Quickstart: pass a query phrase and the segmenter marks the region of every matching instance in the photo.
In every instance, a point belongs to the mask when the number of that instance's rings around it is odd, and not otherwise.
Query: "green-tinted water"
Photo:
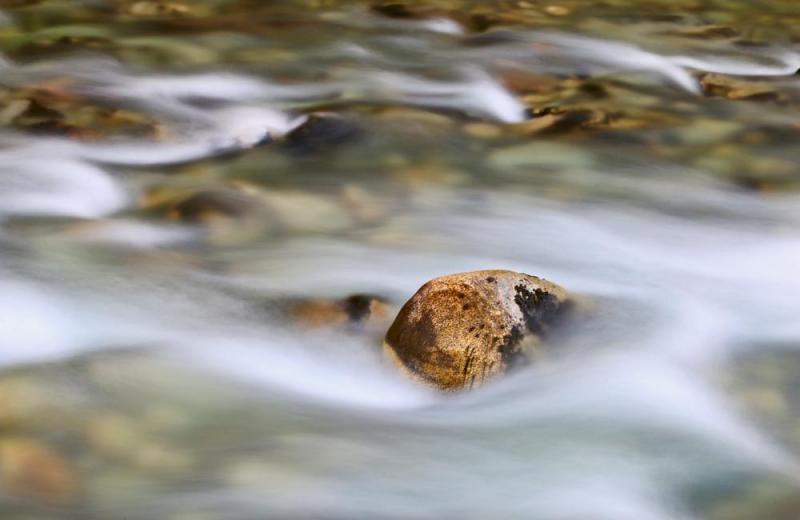
[[[289,518],[793,519],[798,517],[798,302],[800,154],[794,144],[800,130],[800,11],[792,1],[509,2],[30,1],[0,1],[0,367],[0,509],[4,518],[174,519]],[[547,277],[592,301],[587,317],[538,363],[467,395],[440,396],[413,385],[380,359],[380,339],[397,308],[426,280],[442,274],[483,268],[509,268]],[[351,302],[367,302],[372,314],[356,324],[346,312]]]

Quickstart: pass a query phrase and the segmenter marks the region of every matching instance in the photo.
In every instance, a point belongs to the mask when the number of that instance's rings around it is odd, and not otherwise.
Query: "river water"
[[[797,139],[800,134],[800,14],[792,2],[474,2],[455,0],[412,3],[211,1],[52,1],[0,2],[0,417],[0,512],[9,519],[493,518],[625,520],[698,519],[794,519],[800,517],[800,351],[800,217]],[[585,314],[535,363],[470,393],[441,395],[407,381],[380,357],[380,337],[387,323],[359,327],[318,326],[286,308],[360,294],[377,295],[394,310],[429,278],[459,271],[505,267],[545,277],[582,296]]]

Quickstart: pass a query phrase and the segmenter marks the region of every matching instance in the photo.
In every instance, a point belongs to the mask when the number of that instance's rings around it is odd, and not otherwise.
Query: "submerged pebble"
[[[0,440],[0,488],[7,493],[26,496],[56,503],[68,502],[74,497],[77,485],[77,478],[67,461],[57,452],[45,444],[34,439],[23,437],[8,437]]]
[[[384,330],[389,324],[393,310],[391,304],[381,297],[367,294],[355,294],[344,298],[336,300],[328,299],[315,299],[302,301],[290,306],[289,313],[292,320],[296,324],[311,328],[331,328],[362,329],[367,331]]]
[[[404,305],[388,332],[384,344],[384,353],[413,378],[443,390],[456,390],[474,387],[507,372],[512,367],[527,360],[537,350],[539,342],[571,304],[567,292],[551,282],[525,274],[502,270],[488,270],[449,275],[429,281]]]

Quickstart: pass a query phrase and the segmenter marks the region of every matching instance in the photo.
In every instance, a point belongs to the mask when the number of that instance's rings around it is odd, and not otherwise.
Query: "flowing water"
[[[793,1],[509,2],[436,1],[401,3],[215,0],[188,2],[42,0],[0,2],[0,407],[0,512],[8,519],[504,518],[621,520],[700,519],[794,519],[800,517],[800,272],[800,155],[795,144],[800,134],[800,13]],[[502,267],[546,277],[585,299],[585,313],[540,361],[470,393],[441,395],[407,381],[380,357],[381,334],[387,323],[358,327],[322,326],[290,309],[358,294],[378,294],[395,310],[426,280],[446,273]]]

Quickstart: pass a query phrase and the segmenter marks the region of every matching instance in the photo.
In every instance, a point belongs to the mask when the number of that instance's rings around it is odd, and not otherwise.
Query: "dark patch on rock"
[[[609,97],[608,91],[605,86],[596,82],[588,81],[583,83],[579,86],[579,90],[584,93],[588,95],[594,99],[604,99]]]
[[[560,305],[558,299],[553,295],[539,289],[531,291],[523,285],[518,285],[514,288],[516,292],[514,299],[523,315],[527,329],[531,332],[542,336],[545,332],[546,324],[551,323],[556,317]]]
[[[400,3],[388,3],[381,3],[372,5],[370,9],[384,16],[392,18],[413,18],[414,14],[407,5]]]
[[[503,337],[503,341],[499,348],[502,361],[509,366],[514,365],[521,353],[519,347],[522,340],[523,336],[518,326],[512,326],[510,333]]]
[[[467,27],[472,31],[479,32],[486,31],[497,22],[488,16],[484,14],[474,14],[469,17],[467,23]]]

